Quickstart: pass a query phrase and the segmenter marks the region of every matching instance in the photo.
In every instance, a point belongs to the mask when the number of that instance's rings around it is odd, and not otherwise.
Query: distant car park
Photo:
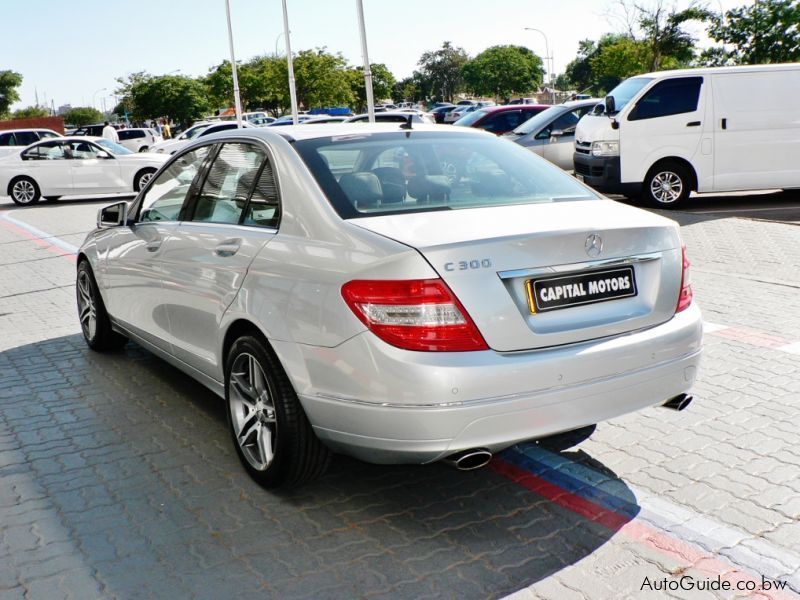
[[[416,112],[412,112],[390,111],[391,112],[375,113],[375,122],[380,123],[395,122],[399,123],[408,122],[410,117],[412,123],[425,123],[432,124],[436,122],[428,113]],[[346,119],[345,123],[369,123],[369,114],[361,114]]]
[[[38,129],[22,129],[0,130],[0,157],[22,147],[24,147],[41,140],[61,136],[53,130],[40,128]]]
[[[453,124],[455,125],[472,127],[482,129],[498,135],[511,131],[535,115],[547,109],[549,105],[508,105],[506,106],[489,106],[479,109],[464,116]]]
[[[145,152],[153,145],[159,142],[163,141],[163,137],[153,129],[149,128],[126,128],[117,131],[119,140],[119,144],[133,152]]]

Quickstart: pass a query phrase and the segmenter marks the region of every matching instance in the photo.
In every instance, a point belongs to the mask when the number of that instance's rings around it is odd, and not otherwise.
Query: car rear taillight
[[[385,342],[400,348],[419,351],[464,351],[487,350],[488,346],[466,311],[442,279],[425,279],[421,280],[353,280],[342,286],[342,296],[355,315],[376,335]]]
[[[676,313],[684,310],[690,306],[693,296],[690,273],[689,269],[691,264],[686,255],[686,247],[682,245],[682,273],[680,294],[676,308]]]

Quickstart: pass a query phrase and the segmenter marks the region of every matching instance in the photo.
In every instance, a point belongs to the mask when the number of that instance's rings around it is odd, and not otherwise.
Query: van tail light
[[[425,279],[421,280],[353,280],[342,286],[342,296],[355,315],[378,337],[391,345],[408,350],[446,352],[487,350],[488,346],[466,311],[442,279]]]
[[[693,296],[690,273],[690,263],[686,255],[686,247],[682,245],[682,270],[681,287],[676,309],[676,313],[684,310],[689,307],[692,302]]]

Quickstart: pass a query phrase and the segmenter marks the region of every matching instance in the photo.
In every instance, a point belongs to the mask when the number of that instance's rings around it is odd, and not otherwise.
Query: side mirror
[[[610,116],[616,112],[615,107],[615,98],[609,95],[605,97],[605,110],[606,114]]]
[[[100,159],[107,159],[111,158],[111,154],[106,151],[102,150],[97,153],[96,157]]]
[[[97,218],[97,227],[102,229],[121,226],[126,224],[128,215],[128,203],[123,201],[102,208],[98,211]]]

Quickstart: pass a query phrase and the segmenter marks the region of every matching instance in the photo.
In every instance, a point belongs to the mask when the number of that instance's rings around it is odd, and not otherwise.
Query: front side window
[[[52,132],[52,131],[43,130],[38,132],[41,139],[46,139],[59,137],[60,136],[56,133]]]
[[[697,110],[703,77],[686,77],[665,80],[656,84],[639,100],[627,120],[640,120],[693,112]]]
[[[201,190],[192,207],[190,221],[238,224],[242,217],[247,200],[259,174],[260,169],[266,157],[266,153],[256,145],[243,143],[224,143],[209,170]]]
[[[548,139],[553,131],[561,131],[563,136],[574,136],[577,125],[581,117],[594,107],[586,106],[565,113],[559,116],[537,134],[536,139]]]
[[[434,210],[452,210],[516,204],[546,203],[568,200],[588,200],[598,198],[561,170],[539,160],[524,148],[493,137],[464,134],[413,131],[407,132],[321,138],[296,141],[294,146],[340,216],[346,219],[388,214],[410,213]],[[346,160],[334,162],[333,157],[347,156]]]
[[[615,110],[618,112],[622,110],[639,91],[652,81],[652,78],[642,77],[633,77],[622,82],[613,89],[608,95],[614,97],[615,105]]]
[[[139,222],[164,221],[174,221],[178,219],[182,205],[191,185],[209,154],[212,145],[200,147],[179,156],[161,173],[155,179],[148,188],[141,204]]]
[[[522,111],[502,111],[491,116],[478,126],[488,131],[495,133],[502,133],[513,129],[521,123]]]

